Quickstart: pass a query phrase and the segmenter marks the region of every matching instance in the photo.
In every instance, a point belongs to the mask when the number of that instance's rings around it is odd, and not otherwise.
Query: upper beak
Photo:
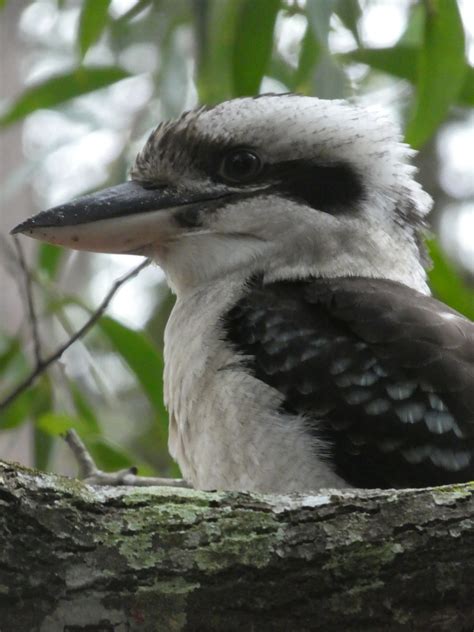
[[[137,252],[153,242],[171,237],[178,230],[170,211],[176,208],[189,205],[194,206],[203,202],[217,199],[225,195],[222,191],[216,192],[182,194],[172,187],[162,187],[155,189],[146,189],[136,182],[132,181],[81,197],[72,202],[44,211],[18,225],[12,230],[11,234],[23,233],[37,239],[81,250],[118,253]]]

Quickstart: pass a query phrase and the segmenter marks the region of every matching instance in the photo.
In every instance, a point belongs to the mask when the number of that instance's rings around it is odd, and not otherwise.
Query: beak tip
[[[11,229],[9,234],[13,236],[24,232],[25,230],[25,222],[19,224],[12,229]]]
[[[10,235],[14,236],[18,234],[26,234],[32,236],[35,230],[39,228],[47,228],[52,227],[55,225],[49,218],[50,212],[42,212],[37,215],[27,219],[17,225],[10,230]]]
[[[20,234],[27,234],[32,235],[34,228],[38,227],[34,218],[29,218],[20,223],[12,228],[9,234],[13,236]]]

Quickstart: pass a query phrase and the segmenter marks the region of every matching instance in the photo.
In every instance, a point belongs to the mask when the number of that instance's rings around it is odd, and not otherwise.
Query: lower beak
[[[155,189],[146,189],[136,182],[131,181],[123,184],[81,197],[74,201],[42,212],[18,225],[12,230],[11,234],[21,233],[40,240],[79,250],[113,253],[137,253],[145,249],[149,244],[165,241],[177,233],[178,227],[173,218],[172,211],[180,207],[193,207],[223,197],[222,191],[205,195],[191,194],[183,194],[170,187],[163,187]]]

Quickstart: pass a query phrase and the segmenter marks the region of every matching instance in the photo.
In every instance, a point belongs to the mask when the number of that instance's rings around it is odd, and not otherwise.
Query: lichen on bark
[[[80,482],[0,463],[0,632],[64,632],[203,630],[245,630],[404,631],[472,631],[474,623],[474,484],[422,490],[348,490],[279,496],[221,492],[209,493],[173,488],[95,488]]]

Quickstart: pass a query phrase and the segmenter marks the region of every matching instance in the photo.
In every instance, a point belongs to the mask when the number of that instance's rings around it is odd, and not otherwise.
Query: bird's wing
[[[329,456],[338,474],[352,485],[366,487],[413,487],[463,481],[474,479],[474,324],[438,301],[396,282],[359,278],[347,278],[336,280],[317,280],[263,284],[260,280],[250,286],[247,294],[227,313],[224,323],[226,334],[255,376],[283,394],[285,411],[306,415],[309,431],[329,443]]]

